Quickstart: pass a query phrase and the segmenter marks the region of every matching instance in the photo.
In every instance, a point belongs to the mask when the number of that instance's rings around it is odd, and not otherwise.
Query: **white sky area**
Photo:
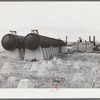
[[[44,35],[50,37],[56,38],[60,38],[65,41],[66,39],[66,34],[68,37],[68,41],[70,42],[77,41],[79,38],[80,36],[83,39],[88,41],[90,35],[93,40],[93,36],[96,36],[96,40],[100,41],[100,2],[0,2],[0,41],[4,35],[9,33],[9,30],[13,30],[18,32],[17,33],[18,35],[22,35],[24,36],[31,32],[31,30],[36,29],[38,29],[40,35]]]

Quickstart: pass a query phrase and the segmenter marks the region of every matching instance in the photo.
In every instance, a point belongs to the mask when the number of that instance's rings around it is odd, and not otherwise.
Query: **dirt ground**
[[[8,58],[6,56],[4,52],[1,52],[0,55],[0,88],[17,88],[19,84],[22,79],[29,79],[29,80],[31,83],[31,88],[99,88],[100,86],[100,54],[92,53],[83,53],[65,54],[61,54],[53,58],[54,59],[40,61],[36,62],[20,61]]]

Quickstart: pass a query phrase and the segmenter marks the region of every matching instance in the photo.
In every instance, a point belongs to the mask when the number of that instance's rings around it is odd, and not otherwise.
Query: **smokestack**
[[[68,38],[66,35],[66,45],[67,47]]]
[[[91,44],[91,36],[89,36],[89,41]]]
[[[93,43],[95,46],[95,36],[93,36]]]

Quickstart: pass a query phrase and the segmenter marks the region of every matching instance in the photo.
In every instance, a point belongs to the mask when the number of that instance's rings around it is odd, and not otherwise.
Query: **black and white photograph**
[[[58,91],[59,93],[59,89],[95,89],[100,88],[100,2],[0,2],[0,88],[3,89],[14,89],[18,88],[19,89],[23,88],[27,89],[31,88],[32,89],[51,89],[50,92]]]

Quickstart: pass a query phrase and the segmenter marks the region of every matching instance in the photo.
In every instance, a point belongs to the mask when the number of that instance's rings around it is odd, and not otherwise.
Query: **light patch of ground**
[[[22,81],[20,80],[27,80],[31,83],[32,86],[30,87],[35,88],[99,88],[100,86],[100,54],[92,53],[84,53],[66,54],[61,54],[57,56],[53,59],[40,61],[36,62],[20,61],[7,58],[4,52],[0,53],[0,88],[17,88],[19,83]],[[8,74],[5,73],[6,71],[2,71],[4,65],[5,63],[5,70],[7,69],[7,72]],[[8,61],[9,68],[7,67],[6,69],[6,65]],[[28,87],[26,81],[25,86]]]

